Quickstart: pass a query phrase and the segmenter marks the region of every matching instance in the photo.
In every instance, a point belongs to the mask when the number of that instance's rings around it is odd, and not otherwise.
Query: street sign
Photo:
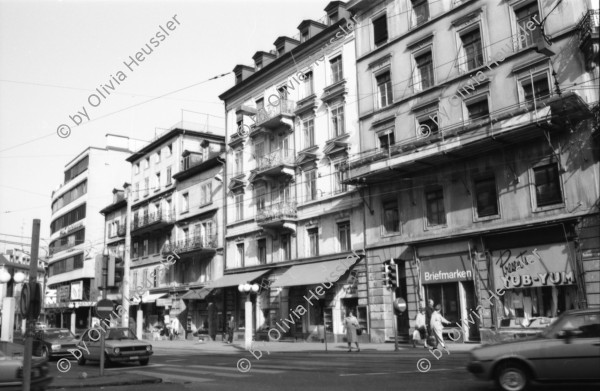
[[[406,310],[407,306],[406,301],[402,298],[397,298],[394,302],[394,307],[398,312],[402,313]]]
[[[108,318],[114,308],[113,302],[112,301],[107,299],[103,299],[98,302],[96,306],[96,312],[99,317],[103,319]]]

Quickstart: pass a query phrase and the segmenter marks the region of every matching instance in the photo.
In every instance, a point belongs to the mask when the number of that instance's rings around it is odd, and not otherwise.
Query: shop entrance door
[[[441,304],[442,308],[441,313],[446,319],[454,324],[456,322],[460,320],[460,310],[458,290],[458,282],[451,282],[453,283],[433,284],[425,284],[425,292],[427,300],[431,299],[434,301],[434,305]]]
[[[480,314],[477,310],[477,302],[475,292],[474,283],[470,281],[462,282],[465,293],[466,299],[467,317],[468,321],[465,323],[469,325],[468,331],[468,335],[469,341],[480,341],[480,336],[479,331],[480,325],[479,318]],[[474,320],[474,324],[470,323]]]

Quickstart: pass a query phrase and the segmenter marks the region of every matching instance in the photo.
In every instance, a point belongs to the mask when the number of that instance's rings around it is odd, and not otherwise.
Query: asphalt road
[[[418,348],[396,352],[387,352],[363,350],[359,353],[342,351],[330,352],[273,352],[257,360],[248,352],[217,353],[201,354],[191,351],[173,349],[156,350],[148,366],[142,367],[137,364],[121,364],[107,369],[107,376],[116,372],[125,372],[134,376],[141,374],[161,378],[163,382],[159,384],[102,388],[108,391],[134,390],[147,391],[170,390],[258,390],[262,391],[301,390],[404,390],[485,391],[494,389],[492,382],[476,381],[465,369],[468,353],[460,352],[445,354],[437,361],[427,350]],[[97,373],[99,366],[95,363],[89,363],[81,367],[74,362],[71,371]],[[248,358],[252,366],[244,374],[235,367],[240,358]],[[422,372],[417,369],[419,359],[428,359],[432,365],[428,372]],[[572,390],[572,386],[544,386],[537,389]],[[578,391],[598,389],[577,386]],[[51,365],[53,375],[59,375],[55,365]]]

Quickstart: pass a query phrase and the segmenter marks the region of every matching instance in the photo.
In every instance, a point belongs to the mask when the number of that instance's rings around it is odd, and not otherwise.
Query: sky
[[[150,140],[161,129],[169,128],[181,120],[209,123],[211,130],[224,132],[224,106],[217,96],[235,84],[232,70],[238,63],[253,66],[252,56],[258,50],[270,51],[277,36],[298,34],[297,27],[303,19],[320,19],[328,0],[290,0],[84,1],[10,1],[0,0],[0,251],[20,246],[1,242],[8,241],[30,243],[33,219],[41,219],[41,238],[49,238],[51,193],[62,184],[64,165],[89,146],[106,147],[106,133],[120,134],[142,142]],[[153,51],[135,65],[128,57],[134,55],[149,43]],[[57,130],[63,124],[70,126],[70,134],[64,138],[59,137]],[[161,26],[171,34],[156,38]],[[64,126],[59,131],[64,135],[68,134]],[[207,79],[230,73],[214,80]]]

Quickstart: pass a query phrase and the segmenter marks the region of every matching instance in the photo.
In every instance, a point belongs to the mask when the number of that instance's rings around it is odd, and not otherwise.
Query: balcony
[[[180,161],[180,171],[173,175],[173,179],[180,181],[188,178],[196,174],[220,164],[217,158],[220,154],[220,152],[209,152],[206,156],[198,152],[184,151],[182,158]]]
[[[260,128],[271,129],[276,129],[283,125],[293,128],[293,121],[295,105],[295,102],[290,100],[280,100],[277,106],[270,105],[258,110],[253,127],[252,135],[254,134],[254,130]]]
[[[295,172],[294,173],[295,160],[294,151],[289,149],[279,149],[265,155],[257,159],[257,167],[251,180],[264,179],[264,177],[271,177],[271,178],[283,175],[293,177]]]
[[[254,221],[260,226],[264,228],[287,229],[295,231],[297,215],[297,206],[296,202],[280,202],[258,210]]]
[[[491,152],[500,148],[530,141],[543,135],[537,124],[543,120],[549,132],[560,132],[570,128],[580,121],[592,117],[591,108],[575,93],[569,92],[561,96],[556,96],[518,104],[493,112],[483,117],[442,128],[436,133],[404,140],[387,147],[365,151],[349,162],[349,171],[345,183],[356,185],[389,181],[398,175],[409,177],[422,170],[454,162],[477,155]],[[568,126],[565,121],[569,121]]]
[[[598,55],[600,51],[599,31],[600,27],[600,10],[589,10],[583,17],[577,27],[579,39],[579,46],[584,55],[586,62],[586,70],[591,72],[595,68],[600,65],[598,62]]]
[[[51,256],[62,251],[64,251],[72,248],[82,243],[65,243],[67,244],[60,245],[56,245],[52,247],[50,247],[49,251],[49,255]]]
[[[184,240],[177,241],[174,245],[171,246],[171,251],[172,251],[178,254],[196,251],[202,251],[204,250],[215,251],[218,246],[218,242],[217,235],[216,234],[212,235],[205,235],[195,236],[188,238]]]
[[[148,213],[142,216],[141,218],[136,214],[131,226],[131,230],[133,234],[133,232],[140,233],[152,230],[161,229],[168,226],[173,224],[175,215],[174,210],[160,210],[153,213]]]

